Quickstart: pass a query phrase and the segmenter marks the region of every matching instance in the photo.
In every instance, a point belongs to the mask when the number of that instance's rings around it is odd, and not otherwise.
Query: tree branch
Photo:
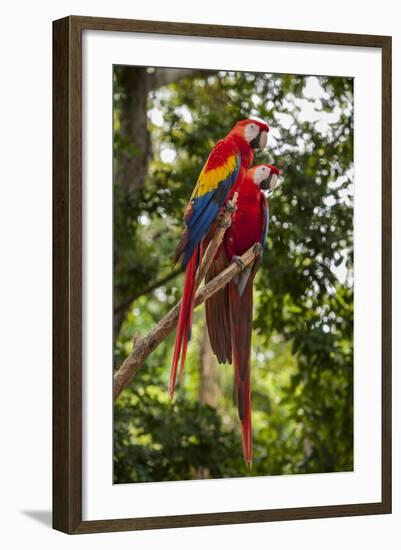
[[[114,376],[114,399],[115,401],[123,390],[142,367],[145,360],[172,331],[175,327],[177,323],[180,309],[180,302],[178,302],[155,326],[146,336],[135,340],[133,350],[125,360]],[[223,271],[198,291],[195,300],[195,307],[203,303],[221,289],[236,275],[241,272],[241,267],[236,263],[232,263]],[[255,260],[255,252],[253,247],[252,247],[241,256],[242,263],[246,266]]]
[[[195,291],[197,290],[203,279],[209,269],[224,236],[226,230],[231,224],[231,217],[236,208],[238,194],[235,192],[231,200],[227,201],[218,216],[216,224],[212,231],[213,237],[209,240],[207,235],[204,242],[206,249],[201,266],[200,266],[195,284]],[[139,367],[134,367],[132,375],[124,366],[126,362],[122,365],[115,375],[114,389],[118,396],[122,389],[126,384],[126,378],[131,379],[133,375],[138,371],[145,358],[153,351],[154,347],[142,358]],[[169,323],[169,315],[177,308],[179,314],[180,301],[176,307],[167,314],[165,318],[160,321],[153,330],[157,329],[159,325],[162,327],[161,336],[162,340],[171,330],[164,334],[164,322],[167,318],[167,323]],[[133,355],[137,347],[142,345],[143,339],[138,336],[134,336],[133,343],[134,350],[130,353]]]

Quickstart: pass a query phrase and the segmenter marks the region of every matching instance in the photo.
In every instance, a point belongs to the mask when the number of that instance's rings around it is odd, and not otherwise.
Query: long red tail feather
[[[250,277],[242,297],[238,291],[237,286],[234,281],[229,283],[229,299],[232,353],[234,368],[234,379],[235,383],[237,407],[242,429],[242,443],[245,463],[250,467],[252,466],[252,437],[250,376],[251,378],[251,349],[252,327],[252,310],[253,304],[252,295],[253,277]]]
[[[182,382],[185,362],[186,358],[188,343],[190,336],[193,318],[195,297],[195,292],[193,292],[191,302],[188,311],[187,317],[185,323],[182,340],[182,346],[180,360],[179,383],[181,386]]]
[[[176,382],[178,364],[181,356],[181,372],[183,369],[192,320],[195,294],[195,283],[198,251],[196,249],[187,265],[185,276],[184,287],[178,323],[171,370],[170,374],[169,389],[169,397],[173,399]]]
[[[192,324],[193,320],[195,299],[196,292],[195,285],[195,280],[194,285],[191,292],[192,299],[189,307],[182,338],[182,346],[180,360],[179,385],[181,385],[182,381],[186,357],[187,351],[188,342],[190,338],[191,334]],[[203,254],[204,250],[203,241],[199,247],[199,253],[196,262],[195,271],[196,273],[196,268],[202,265]]]

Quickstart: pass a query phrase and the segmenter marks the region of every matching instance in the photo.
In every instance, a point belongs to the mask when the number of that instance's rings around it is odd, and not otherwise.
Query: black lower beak
[[[269,190],[270,188],[270,184],[272,177],[273,174],[270,174],[266,179],[262,180],[262,181],[260,184],[260,188],[263,190]]]

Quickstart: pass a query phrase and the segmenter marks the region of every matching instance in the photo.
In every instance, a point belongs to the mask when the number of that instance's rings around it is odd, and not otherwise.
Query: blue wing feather
[[[268,232],[269,222],[269,210],[268,201],[264,198],[265,204],[265,205],[261,207],[264,209],[265,215],[265,225],[261,244],[264,252],[265,249],[267,236]]]
[[[215,219],[221,207],[224,203],[229,193],[236,181],[240,170],[240,155],[238,155],[235,170],[220,182],[213,191],[210,191],[199,197],[197,197],[191,201],[191,210],[186,220],[188,234],[183,256],[182,265],[184,270],[193,253],[207,233]]]

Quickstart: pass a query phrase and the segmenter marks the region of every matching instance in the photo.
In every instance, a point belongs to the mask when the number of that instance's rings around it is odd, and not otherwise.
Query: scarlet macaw
[[[206,303],[206,318],[210,342],[219,363],[234,362],[234,371],[235,393],[239,416],[242,426],[242,443],[245,462],[250,466],[252,462],[251,393],[250,388],[253,291],[253,281],[260,263],[267,236],[269,215],[267,198],[262,190],[273,190],[277,183],[279,171],[276,167],[265,164],[250,168],[238,191],[237,208],[232,217],[232,223],[225,233],[224,240],[208,273],[207,280],[212,279],[233,261],[240,262],[240,256],[254,245],[257,255],[252,265],[243,268],[242,272],[237,276],[223,289],[210,298]]]
[[[246,119],[236,123],[233,128],[226,137],[216,143],[209,156],[199,176],[198,180],[185,211],[184,218],[186,229],[177,247],[175,261],[182,259],[182,267],[185,272],[185,278],[184,287],[178,322],[169,383],[169,396],[173,398],[176,380],[178,362],[180,361],[180,375],[182,375],[185,362],[188,341],[190,337],[194,308],[196,271],[202,260],[203,248],[202,243],[222,207],[232,196],[239,187],[254,156],[254,150],[264,148],[267,142],[268,125],[258,120]]]

